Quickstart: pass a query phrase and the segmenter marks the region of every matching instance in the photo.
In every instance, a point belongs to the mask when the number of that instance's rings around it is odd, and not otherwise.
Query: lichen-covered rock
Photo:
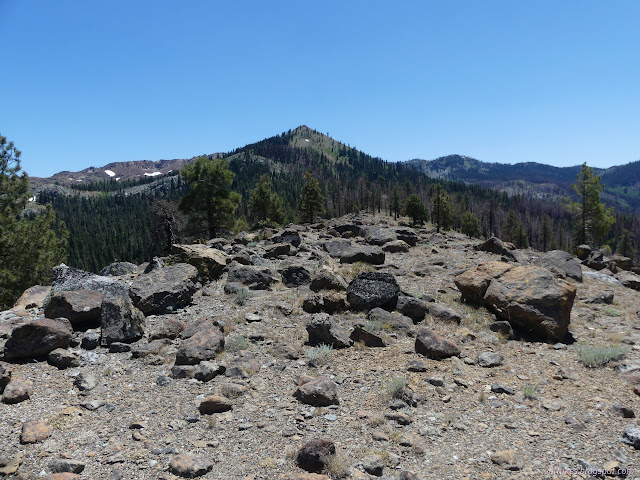
[[[563,278],[568,277],[581,282],[582,280],[582,270],[579,262],[569,253],[561,250],[554,250],[539,254],[537,258],[532,261],[534,265],[546,268],[562,277]]]
[[[119,276],[133,274],[138,271],[138,266],[132,263],[128,262],[115,262],[102,269],[99,273],[102,276]]]
[[[205,360],[211,360],[215,358],[220,351],[224,348],[225,342],[224,335],[217,327],[210,325],[201,328],[188,338],[183,341],[178,348],[175,361],[176,365],[196,365]]]
[[[347,290],[348,284],[342,276],[326,268],[322,268],[311,278],[310,289],[315,292],[318,292],[322,290],[333,290],[342,291]]]
[[[362,310],[367,311],[379,307],[389,310],[395,309],[400,291],[398,284],[392,275],[386,273],[370,272],[359,274],[350,284],[347,289],[347,300],[352,310]]]
[[[198,270],[199,274],[211,280],[217,279],[222,275],[225,268],[229,261],[229,257],[219,249],[213,248],[207,245],[197,244],[188,245],[174,244],[172,247],[172,254],[176,255],[181,262],[189,264],[193,266]]]
[[[346,348],[352,345],[353,341],[350,339],[347,331],[332,321],[328,314],[316,314],[306,327],[308,334],[308,344],[314,346],[323,344],[330,345],[334,348]]]

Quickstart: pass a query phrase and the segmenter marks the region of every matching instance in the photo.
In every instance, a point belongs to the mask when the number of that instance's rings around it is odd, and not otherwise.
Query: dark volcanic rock
[[[397,310],[404,315],[412,319],[415,324],[423,320],[429,310],[427,302],[421,299],[405,295],[399,295],[396,307]]]
[[[291,244],[287,243],[278,243],[280,244],[269,245],[264,247],[265,252],[263,257],[269,259],[277,258],[281,256],[286,256],[291,254]]]
[[[133,342],[141,338],[144,334],[145,322],[145,318],[141,311],[134,307],[131,299],[127,296],[113,297],[103,300],[101,318],[101,345],[109,345],[114,342],[123,342],[128,343]]]
[[[68,319],[73,327],[77,329],[84,330],[90,328],[94,328],[100,325],[101,307],[104,295],[97,291],[80,289],[72,291],[58,291],[52,293],[46,306],[44,311],[46,318],[58,318],[62,317]]]
[[[440,320],[455,322],[456,323],[460,323],[462,319],[461,315],[450,308],[446,306],[441,304],[434,303],[429,306],[429,314],[434,317]]]
[[[499,255],[503,255],[510,250],[506,247],[508,247],[508,245],[497,237],[491,237],[483,243],[475,246],[474,249],[478,251],[483,251]]]
[[[371,331],[367,329],[362,325],[356,325],[353,330],[350,336],[351,340],[355,342],[363,343],[366,347],[385,347],[386,345],[385,341],[379,333],[375,331]]]
[[[351,241],[346,239],[337,239],[333,240],[329,240],[323,244],[324,249],[328,252],[331,257],[336,258],[340,258],[347,250],[351,248]]]
[[[454,344],[444,339],[430,330],[422,329],[417,333],[415,344],[415,349],[417,353],[435,359],[441,359],[460,355],[460,349]]]
[[[225,340],[221,331],[214,326],[207,326],[200,329],[180,344],[176,356],[176,365],[196,365],[204,360],[212,360],[224,348]]]
[[[258,290],[267,290],[274,280],[271,276],[269,271],[258,268],[257,267],[241,265],[236,265],[229,268],[227,284],[235,283],[244,285],[251,289]]]
[[[215,248],[199,244],[188,245],[174,244],[171,252],[179,257],[180,261],[191,265],[196,268],[199,274],[211,280],[218,279],[222,274],[226,266],[229,261],[229,257],[223,252]]]
[[[73,331],[70,322],[62,317],[57,319],[37,319],[25,324],[20,325],[13,330],[4,347],[4,354],[6,359],[32,358],[45,356],[57,348],[67,348],[69,344]]]
[[[101,276],[61,264],[53,268],[52,292],[61,291],[84,290],[93,290],[101,293],[107,296],[116,296],[128,294],[129,285],[111,277]]]
[[[559,250],[554,250],[539,254],[538,258],[533,260],[533,264],[550,270],[563,278],[568,277],[582,282],[582,270],[578,261],[574,259],[570,253]]]
[[[51,365],[56,367],[61,370],[72,367],[78,367],[81,363],[79,358],[73,353],[65,349],[59,348],[49,353],[48,358],[48,363]]]
[[[385,228],[377,227],[373,227],[368,229],[365,240],[368,244],[373,245],[381,246],[397,239],[396,234],[390,230]]]
[[[367,313],[367,321],[379,323],[382,329],[388,331],[395,331],[403,333],[409,336],[413,335],[413,322],[411,318],[396,312],[389,312],[381,308],[374,308]]]
[[[146,315],[171,313],[190,304],[193,295],[197,289],[196,283],[198,275],[198,271],[194,266],[183,263],[156,269],[149,273],[140,276],[135,279],[131,287],[131,297],[136,307]]]
[[[380,247],[374,246],[352,246],[344,251],[340,256],[340,262],[349,264],[359,262],[367,263],[375,265],[380,265],[384,264],[385,258],[385,253]]]
[[[323,344],[330,345],[335,348],[347,348],[353,344],[347,331],[334,323],[327,314],[318,314],[313,317],[311,321],[306,327],[309,337],[308,344],[314,346]]]
[[[325,470],[332,457],[335,456],[336,450],[334,443],[329,440],[323,439],[314,439],[304,444],[297,453],[296,458],[296,462],[299,467],[309,472],[319,473]]]
[[[303,310],[308,313],[318,313],[325,312],[331,314],[341,312],[347,309],[347,307],[344,294],[337,292],[328,291],[324,292],[311,294],[306,297],[303,302]]]
[[[396,237],[398,240],[406,242],[409,246],[414,246],[418,243],[419,238],[414,229],[406,228],[395,228]]]
[[[386,273],[370,272],[359,274],[350,284],[347,289],[347,300],[352,310],[362,310],[367,311],[379,307],[389,310],[393,310],[396,306],[400,289],[396,281],[392,275]]]
[[[311,279],[311,274],[308,269],[302,266],[294,265],[286,267],[280,271],[282,278],[282,283],[286,286],[291,288],[310,283]]]
[[[409,251],[410,247],[407,243],[401,240],[395,240],[385,244],[382,248],[384,252],[393,253],[405,253]]]

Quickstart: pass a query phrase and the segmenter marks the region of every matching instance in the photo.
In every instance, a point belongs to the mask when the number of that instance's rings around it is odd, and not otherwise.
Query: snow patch
[[[147,176],[154,176],[161,175],[161,172],[157,171],[152,173],[146,173],[145,171],[144,175]]]
[[[305,142],[309,142],[310,140],[309,139],[305,139]]]
[[[118,180],[122,177],[116,177],[116,179],[114,180],[118,181],[120,181]]]
[[[36,196],[33,196],[29,198],[29,202],[35,202],[36,200]]]
[[[104,171],[108,176],[113,177],[116,175],[113,171],[109,170],[106,170]]]

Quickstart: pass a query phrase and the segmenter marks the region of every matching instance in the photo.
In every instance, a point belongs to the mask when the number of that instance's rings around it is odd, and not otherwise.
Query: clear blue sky
[[[369,153],[393,161],[460,153],[487,161],[508,162],[535,161],[561,166],[583,163],[600,167],[640,160],[640,1],[405,1],[400,2],[358,1],[132,1],[0,0],[0,41],[2,56],[0,131],[23,151],[23,167],[30,175],[41,176],[126,160],[179,158],[230,150],[304,124]]]

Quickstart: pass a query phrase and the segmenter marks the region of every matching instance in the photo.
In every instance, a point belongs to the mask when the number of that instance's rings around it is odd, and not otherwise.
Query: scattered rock
[[[210,247],[206,245],[196,244],[187,245],[179,244],[174,244],[172,247],[172,254],[176,255],[180,261],[195,267],[200,275],[211,280],[216,280],[221,276],[226,266],[229,261],[229,257],[223,252],[215,248]]]
[[[23,423],[20,439],[20,444],[33,444],[44,440],[50,437],[53,433],[53,428],[43,421],[30,420]]]
[[[347,289],[348,285],[345,279],[338,274],[326,268],[322,268],[311,278],[310,289],[315,292],[318,292],[322,290],[332,290],[343,291]]]
[[[48,358],[48,363],[51,365],[56,367],[61,370],[66,369],[72,367],[79,367],[81,363],[77,355],[65,349],[59,348],[49,353]]]
[[[621,441],[629,445],[633,446],[636,450],[640,450],[640,427],[636,426],[630,426],[625,429]]]
[[[14,328],[4,347],[4,355],[6,359],[35,358],[45,356],[57,348],[67,349],[73,332],[70,322],[62,317],[57,319],[37,319]]]
[[[202,400],[199,406],[199,410],[201,414],[206,415],[212,415],[210,414],[225,412],[230,410],[233,408],[233,404],[231,400],[223,396],[217,395],[211,395]]]
[[[2,402],[6,404],[16,404],[25,401],[29,399],[31,394],[31,389],[28,383],[18,379],[12,379],[4,389],[2,397]]]
[[[229,284],[236,283],[243,285],[253,290],[267,290],[274,281],[268,270],[264,270],[257,267],[241,265],[230,266],[228,274],[227,281]]]
[[[402,240],[395,240],[382,245],[382,251],[390,253],[404,253],[408,252],[410,248],[409,244]]]
[[[396,312],[389,312],[381,308],[374,308],[367,313],[367,320],[375,324],[379,324],[382,330],[389,331],[396,331],[412,337],[414,328],[412,319]]]
[[[582,282],[582,270],[580,264],[570,253],[560,250],[553,250],[547,252],[541,253],[533,261],[534,265],[545,268],[553,272],[563,278],[567,277]]]
[[[493,352],[483,352],[478,356],[477,363],[481,367],[489,368],[496,367],[502,365],[503,361],[503,357],[501,354]]]
[[[74,381],[74,385],[81,391],[89,391],[95,388],[97,384],[96,378],[91,373],[82,373],[78,374]]]
[[[450,308],[446,306],[441,304],[434,303],[429,306],[429,314],[434,317],[440,320],[454,322],[459,324],[462,319],[461,315]]]
[[[356,325],[351,333],[350,337],[353,342],[363,343],[366,347],[385,347],[386,344],[382,336],[378,333],[367,329],[366,326],[360,325]]]
[[[335,444],[329,440],[325,439],[314,439],[304,444],[298,451],[296,457],[296,464],[304,470],[314,473],[319,473],[327,469],[328,464],[331,458],[335,456],[336,452]]]
[[[310,283],[311,279],[311,274],[309,270],[302,266],[294,265],[287,267],[280,271],[282,278],[282,282],[287,288],[296,287]]]
[[[330,345],[334,348],[345,348],[350,347],[353,343],[347,331],[333,322],[328,314],[318,314],[313,316],[312,320],[307,324],[306,329],[308,333],[308,345],[315,346],[323,344]]]
[[[412,319],[414,323],[418,323],[425,319],[426,314],[429,310],[427,303],[423,300],[411,296],[399,295],[396,307],[397,310],[404,315]]]
[[[335,382],[325,377],[320,377],[298,386],[293,396],[301,402],[309,405],[321,407],[339,404],[337,386]]]
[[[633,273],[625,271],[621,271],[616,274],[615,278],[622,283],[625,287],[640,291],[640,275]]]
[[[323,312],[333,314],[347,310],[347,304],[344,296],[342,293],[331,291],[326,291],[324,292],[316,293],[308,295],[304,300],[302,305],[303,309],[306,313],[321,313]]]
[[[149,332],[149,340],[151,341],[159,339],[175,339],[185,328],[185,324],[181,321],[175,318],[170,318],[162,317],[154,321]]]
[[[191,336],[183,341],[178,348],[175,361],[176,365],[196,365],[204,360],[212,360],[224,348],[225,342],[224,336],[220,330],[214,326],[205,326],[198,330]]]
[[[490,458],[493,463],[507,470],[521,470],[521,462],[514,450],[504,450],[493,453]]]
[[[382,265],[385,261],[385,252],[380,247],[374,246],[352,246],[344,251],[339,257],[341,263],[349,264],[359,262],[377,265]]]
[[[0,395],[4,392],[5,387],[10,383],[13,372],[12,369],[7,365],[0,364]]]
[[[213,462],[206,458],[197,455],[197,457],[185,454],[180,454],[175,456],[171,460],[169,470],[174,474],[186,478],[193,478],[205,475],[207,473],[213,469]]]
[[[132,263],[128,262],[114,262],[100,271],[98,275],[105,276],[119,276],[133,274],[138,272],[138,266]]]
[[[206,361],[201,361],[193,377],[202,382],[207,382],[211,380],[217,376],[224,374],[226,370],[226,366],[215,362]]]
[[[62,473],[67,472],[77,474],[81,473],[85,467],[85,463],[77,460],[67,459],[53,459],[49,464],[49,470],[54,473]]]
[[[433,359],[442,359],[460,355],[461,351],[456,345],[444,339],[435,333],[427,329],[418,330],[415,343],[415,352]]]

